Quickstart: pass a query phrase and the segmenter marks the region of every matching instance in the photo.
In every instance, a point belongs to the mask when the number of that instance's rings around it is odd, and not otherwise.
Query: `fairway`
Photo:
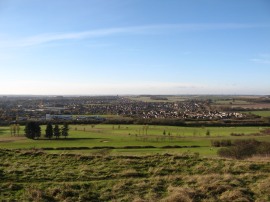
[[[97,152],[97,149],[110,148],[109,152],[113,155],[137,155],[160,154],[169,153],[173,154],[190,152],[191,153],[195,152],[207,156],[215,156],[217,149],[211,147],[211,140],[234,139],[242,139],[253,138],[265,141],[270,141],[269,136],[253,136],[265,128],[263,127],[186,127],[166,126],[144,125],[108,125],[103,124],[99,125],[70,125],[69,135],[67,139],[61,138],[58,140],[53,139],[49,140],[44,138],[44,135],[38,140],[33,140],[25,138],[23,134],[23,127],[21,126],[20,136],[11,136],[9,127],[0,127],[0,147],[10,149],[27,149],[31,148],[44,149],[51,153],[57,153],[64,152],[85,154],[89,154]],[[231,136],[230,133],[243,134],[243,136]],[[45,126],[42,126],[42,134],[45,133]]]
[[[241,113],[252,114],[263,117],[270,117],[270,110],[266,110],[262,111],[244,111]]]

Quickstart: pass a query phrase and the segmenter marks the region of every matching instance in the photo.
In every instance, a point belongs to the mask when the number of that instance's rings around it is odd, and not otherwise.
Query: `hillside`
[[[197,155],[184,154],[178,155],[160,155],[144,156],[140,157],[136,156],[109,156],[100,154],[85,156],[74,154],[46,154],[39,150],[1,150],[0,151],[0,175],[1,179],[0,188],[0,199],[8,201],[120,201],[270,201],[270,162],[264,161],[243,161],[208,158],[202,158]]]

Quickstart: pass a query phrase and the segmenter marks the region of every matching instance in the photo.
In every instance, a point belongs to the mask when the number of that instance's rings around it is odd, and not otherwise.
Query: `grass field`
[[[151,97],[149,96],[130,96],[126,98],[128,98],[128,99],[136,101],[149,102],[182,102],[187,100],[191,97],[179,96],[160,96],[163,97],[167,98],[167,100],[159,100],[151,99]]]
[[[113,147],[115,148],[109,151],[114,155],[123,155],[128,154],[139,155],[173,153],[171,154],[191,152],[192,153],[196,152],[206,156],[216,156],[216,148],[211,148],[211,140],[226,139],[253,138],[265,141],[270,141],[269,136],[253,136],[252,134],[259,133],[264,127],[185,127],[141,125],[70,125],[69,137],[65,139],[62,138],[58,140],[48,140],[41,137],[40,140],[32,140],[28,139],[23,136],[23,127],[21,127],[20,136],[11,136],[9,127],[0,127],[0,148],[15,149],[44,148],[54,148],[49,152],[57,153],[64,152],[58,148],[86,147],[90,149],[67,151],[71,153],[90,154],[97,151],[92,148],[99,147]],[[233,133],[245,134],[245,136],[237,137],[229,135]],[[42,134],[45,134],[45,126],[42,126]],[[185,147],[187,148],[176,148],[177,146]],[[150,146],[154,148],[141,148]],[[210,135],[206,135],[207,131],[209,131]],[[55,150],[56,147],[60,150]]]
[[[270,117],[270,110],[266,110],[262,111],[244,111],[241,113],[252,114],[257,115],[263,117]]]
[[[21,136],[11,136],[9,127],[0,127],[0,201],[48,201],[52,202],[65,201],[142,201],[160,201],[164,202],[185,201],[207,202],[212,201],[269,201],[270,164],[268,158],[257,157],[245,160],[232,160],[217,158],[217,148],[211,148],[211,140],[246,138],[253,138],[263,141],[270,141],[269,136],[256,136],[252,135],[266,128],[260,127],[187,127],[128,125],[70,125],[70,134],[67,139],[47,140],[42,137],[38,140],[31,140],[24,137],[21,125]],[[238,137],[231,136],[230,133],[242,133],[246,135]],[[42,135],[46,127],[42,126]],[[180,145],[185,148],[175,148]],[[205,134],[209,131],[210,135]]]
[[[215,101],[215,104],[226,105],[232,104],[235,105],[242,105],[251,104],[250,102],[243,100],[235,100],[229,99],[231,100],[219,100]]]

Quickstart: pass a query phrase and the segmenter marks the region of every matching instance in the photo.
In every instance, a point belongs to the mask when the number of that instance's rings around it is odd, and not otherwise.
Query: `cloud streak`
[[[36,46],[48,43],[60,41],[75,40],[81,40],[91,38],[104,37],[118,35],[134,35],[151,34],[179,32],[203,31],[212,30],[242,29],[266,28],[270,27],[270,24],[250,24],[228,23],[209,23],[195,24],[165,24],[151,25],[139,26],[121,27],[102,29],[91,30],[79,32],[61,33],[48,33],[19,39],[5,40],[0,41],[0,47],[6,48],[19,47],[23,47]]]
[[[254,58],[250,60],[250,61],[261,64],[265,64],[270,65],[270,54],[261,54],[258,58]]]

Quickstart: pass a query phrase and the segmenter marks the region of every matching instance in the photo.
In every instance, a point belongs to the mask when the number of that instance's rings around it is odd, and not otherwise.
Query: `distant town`
[[[270,107],[270,98],[266,96],[260,97],[234,97],[222,96],[218,97],[210,96],[146,96],[83,96],[79,97],[57,96],[4,96],[0,97],[0,124],[8,124],[12,122],[41,121],[41,122],[52,121],[88,122],[95,121],[101,122],[114,119],[127,118],[134,120],[173,119],[187,121],[201,121],[224,120],[228,122],[230,120],[249,120],[249,122],[265,122],[262,117],[248,112],[258,110],[267,111]]]

